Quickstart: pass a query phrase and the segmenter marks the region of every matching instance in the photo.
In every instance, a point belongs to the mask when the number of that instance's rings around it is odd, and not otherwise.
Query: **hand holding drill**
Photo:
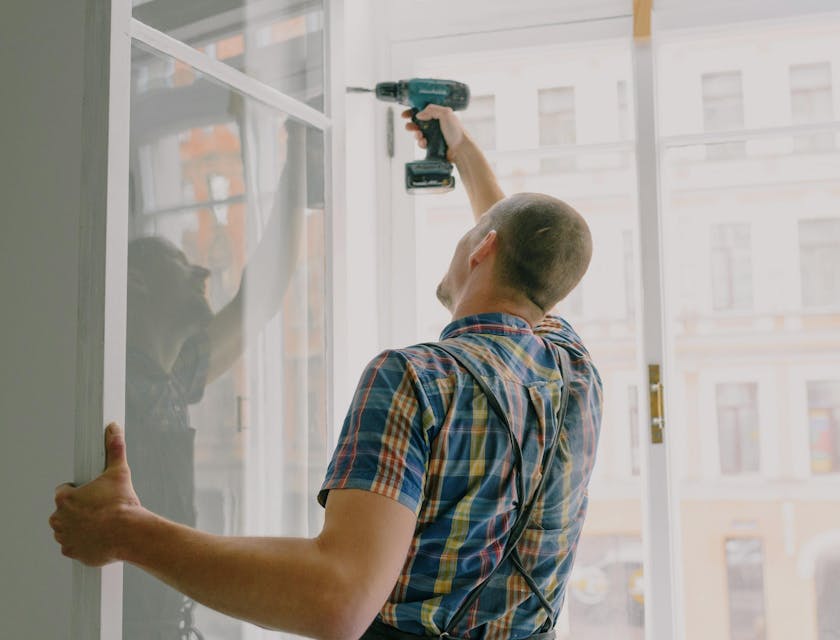
[[[399,103],[410,107],[407,113],[425,141],[423,146],[427,151],[426,159],[407,163],[405,177],[406,189],[411,193],[421,192],[431,193],[452,190],[456,184],[449,159],[447,140],[443,133],[438,118],[444,112],[427,111],[428,117],[418,118],[417,114],[432,105],[449,108],[449,112],[467,108],[470,95],[468,86],[456,81],[433,79],[414,78],[397,82],[379,82],[375,89],[353,88],[347,90],[354,92],[361,92],[373,91],[380,100]]]

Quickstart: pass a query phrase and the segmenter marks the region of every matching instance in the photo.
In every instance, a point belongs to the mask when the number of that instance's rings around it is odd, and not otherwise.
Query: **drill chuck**
[[[381,82],[377,84],[375,89],[376,97],[381,100],[391,102],[399,102],[399,82]]]

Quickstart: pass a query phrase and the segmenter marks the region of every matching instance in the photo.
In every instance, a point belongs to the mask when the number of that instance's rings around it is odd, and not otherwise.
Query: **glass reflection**
[[[217,0],[213,2],[190,2],[186,0],[135,0],[133,10],[134,18],[185,43],[214,58],[319,110],[323,110],[324,64],[324,10],[322,0],[273,0],[269,2],[250,0]],[[160,60],[139,71],[139,79],[142,85],[166,84],[176,86],[192,83],[197,75],[190,67],[179,62]]]
[[[126,389],[126,430],[135,487],[145,506],[171,520],[220,534],[271,535],[306,535],[320,527],[321,512],[310,498],[323,477],[327,452],[325,425],[323,157],[322,134],[196,75],[190,85],[139,89],[140,70],[167,62],[137,48],[132,100],[130,241],[128,247]],[[145,573],[127,565],[124,577],[124,637],[128,639],[257,638],[274,635],[198,606]]]

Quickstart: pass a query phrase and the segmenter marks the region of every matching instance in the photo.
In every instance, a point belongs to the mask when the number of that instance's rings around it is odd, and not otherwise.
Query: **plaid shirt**
[[[473,378],[442,350],[423,344],[379,354],[363,373],[318,498],[324,506],[330,489],[353,488],[371,491],[396,500],[418,514],[416,530],[401,575],[378,617],[385,623],[410,633],[438,636],[471,589],[481,582],[500,560],[510,527],[516,518],[516,482],[508,434]],[[524,566],[559,613],[587,507],[587,486],[594,463],[601,418],[602,387],[598,373],[575,331],[562,319],[551,315],[533,330],[523,319],[503,313],[488,313],[462,318],[447,325],[440,338],[482,372],[507,414],[522,448],[526,496],[537,483],[543,450],[551,441],[562,388],[557,347],[568,350],[572,365],[570,399],[560,443],[543,496],[518,547]],[[527,584],[508,559],[455,630],[455,634],[475,640],[522,638],[537,632],[547,616]]]

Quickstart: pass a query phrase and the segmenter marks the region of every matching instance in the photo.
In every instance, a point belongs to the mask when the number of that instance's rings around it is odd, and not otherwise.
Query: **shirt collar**
[[[505,313],[497,312],[478,314],[462,317],[446,325],[440,335],[440,340],[450,338],[469,333],[504,335],[532,335],[533,331],[528,322],[520,317]]]

